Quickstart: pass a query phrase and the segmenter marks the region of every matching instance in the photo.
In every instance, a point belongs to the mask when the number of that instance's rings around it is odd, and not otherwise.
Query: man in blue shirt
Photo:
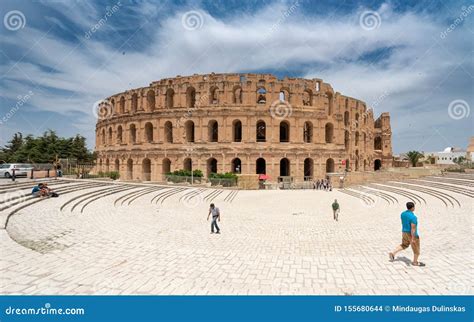
[[[413,202],[409,202],[406,204],[407,210],[402,212],[401,216],[402,228],[402,242],[393,252],[389,253],[390,260],[393,261],[397,253],[407,248],[411,245],[414,255],[412,265],[417,266],[425,266],[425,264],[418,261],[418,259],[420,252],[420,240],[417,229],[418,223],[416,215],[414,214],[415,206]]]

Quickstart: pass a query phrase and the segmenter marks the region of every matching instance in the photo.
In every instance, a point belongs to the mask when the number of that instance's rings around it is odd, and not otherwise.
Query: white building
[[[435,157],[435,163],[438,164],[451,165],[455,164],[453,160],[456,158],[462,157],[466,158],[466,151],[463,150],[458,148],[448,147],[441,152],[434,152],[425,154],[425,155],[430,156],[430,155]]]

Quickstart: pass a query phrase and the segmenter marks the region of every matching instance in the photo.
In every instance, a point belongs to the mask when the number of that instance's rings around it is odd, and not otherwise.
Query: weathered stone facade
[[[200,169],[207,175],[212,172],[235,172],[243,174],[267,174],[272,182],[282,176],[291,176],[294,181],[322,178],[329,172],[343,172],[345,168],[355,171],[370,171],[391,166],[392,154],[390,116],[385,112],[376,120],[364,102],[335,92],[330,85],[318,79],[285,78],[281,80],[270,74],[209,74],[165,79],[151,83],[149,87],[134,89],[111,96],[99,106],[99,120],[96,127],[96,145],[98,169],[102,171],[119,171],[123,179],[162,181],[165,173],[180,169]]]

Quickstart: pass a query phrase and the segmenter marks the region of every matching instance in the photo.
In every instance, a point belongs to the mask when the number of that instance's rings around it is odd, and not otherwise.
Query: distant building
[[[434,156],[435,158],[435,164],[448,165],[453,165],[455,164],[454,159],[457,158],[462,157],[466,157],[466,151],[463,150],[459,148],[450,147],[446,147],[442,152],[436,152],[426,153],[425,156]]]
[[[466,158],[471,161],[474,161],[474,137],[471,137],[470,140],[468,147],[467,146]]]

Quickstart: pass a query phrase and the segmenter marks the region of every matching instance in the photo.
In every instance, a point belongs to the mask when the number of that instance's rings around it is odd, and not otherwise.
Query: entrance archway
[[[374,162],[374,170],[377,171],[381,169],[382,165],[382,163],[380,159],[376,159]]]
[[[234,173],[240,174],[241,172],[241,160],[239,158],[235,158],[234,160],[233,158],[231,165],[232,165],[231,170]]]
[[[256,162],[256,174],[266,174],[266,163],[265,159],[261,158],[258,158]]]
[[[313,178],[314,160],[310,158],[306,158],[304,161],[304,180],[307,181],[311,181]]]
[[[334,160],[332,158],[328,158],[330,159],[327,159],[326,164],[326,173],[333,173],[334,171]]]
[[[280,162],[280,176],[290,176],[290,161],[286,158],[282,158]]]
[[[150,181],[151,179],[151,163],[150,159],[146,158],[142,160],[142,180],[145,181]]]

